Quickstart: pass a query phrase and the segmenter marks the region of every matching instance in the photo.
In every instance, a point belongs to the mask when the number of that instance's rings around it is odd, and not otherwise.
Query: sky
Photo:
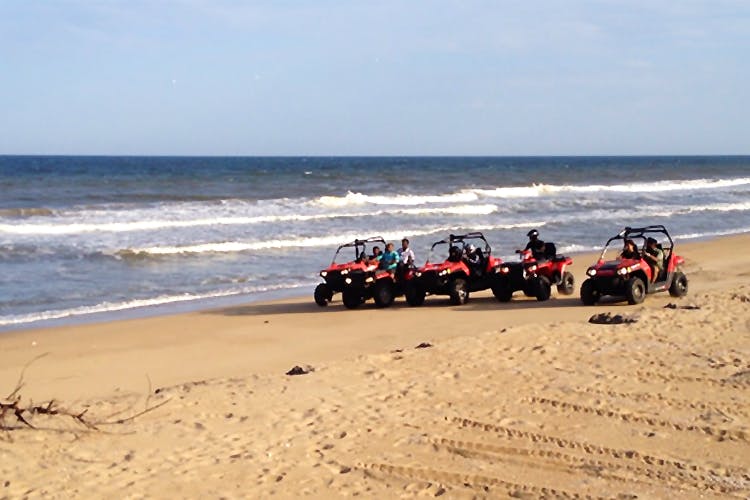
[[[210,155],[548,155],[749,154],[750,147],[750,0],[540,0],[536,1],[476,0],[143,1],[1,0],[0,5],[0,154]]]

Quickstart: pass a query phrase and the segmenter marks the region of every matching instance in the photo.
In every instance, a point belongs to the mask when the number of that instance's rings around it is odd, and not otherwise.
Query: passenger
[[[387,243],[385,250],[380,259],[379,268],[391,271],[395,270],[398,264],[399,258],[398,252],[394,251],[394,247],[393,243]]]
[[[399,263],[409,267],[414,266],[415,256],[414,252],[410,249],[409,244],[410,243],[407,238],[403,238],[401,242],[403,246],[397,251],[399,256]]]
[[[649,237],[646,242],[646,246],[643,253],[643,257],[647,262],[652,271],[651,283],[654,283],[657,279],[663,267],[664,259],[663,250],[660,248],[656,239]]]
[[[480,251],[472,244],[468,244],[465,249],[465,260],[469,268],[471,273],[478,276],[482,274],[482,257]]]
[[[633,240],[627,238],[624,242],[624,246],[620,256],[621,259],[638,259],[640,258],[638,250],[636,245]]]

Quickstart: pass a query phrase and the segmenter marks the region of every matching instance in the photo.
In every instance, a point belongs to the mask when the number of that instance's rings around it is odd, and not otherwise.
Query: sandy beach
[[[370,303],[355,311],[345,310],[339,300],[322,310],[308,297],[162,317],[0,333],[0,395],[11,394],[25,366],[41,354],[23,373],[22,404],[58,401],[59,406],[100,425],[89,428],[64,415],[33,415],[30,429],[6,413],[3,423],[12,429],[0,433],[0,498],[189,498],[342,497],[389,498],[445,495],[449,498],[502,497],[743,498],[750,496],[750,259],[750,234],[677,245],[691,286],[687,296],[677,300],[666,294],[651,295],[638,307],[619,302],[583,307],[577,293],[541,302],[519,296],[503,305],[487,293],[475,294],[465,306],[449,306],[445,297],[428,298],[424,308],[410,308],[400,298],[394,307],[380,311]],[[616,313],[632,321],[624,324],[591,324],[588,318],[597,313]],[[595,255],[575,255],[573,270],[578,287]],[[311,371],[298,377],[284,374],[296,365]]]

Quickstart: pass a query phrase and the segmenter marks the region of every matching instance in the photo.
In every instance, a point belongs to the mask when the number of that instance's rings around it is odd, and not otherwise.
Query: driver
[[[624,246],[620,256],[623,259],[639,259],[640,257],[635,242],[631,239],[626,239],[624,242]]]
[[[533,258],[537,260],[541,260],[546,258],[545,246],[545,242],[539,239],[539,232],[535,229],[531,229],[527,234],[529,241],[523,251],[527,251],[531,250]]]
[[[382,252],[379,246],[375,245],[377,246],[373,246],[372,250],[372,254],[369,258],[369,264],[372,265],[379,263],[382,257]]]

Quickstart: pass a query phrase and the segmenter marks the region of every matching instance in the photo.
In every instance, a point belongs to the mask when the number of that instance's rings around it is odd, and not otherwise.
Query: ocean
[[[495,253],[512,259],[514,249],[526,243],[526,231],[536,227],[545,241],[555,241],[559,253],[573,253],[596,249],[625,225],[665,224],[678,244],[684,241],[750,231],[750,157],[269,157],[132,157],[0,156],[0,330],[192,310],[228,304],[302,295],[311,297],[320,270],[329,264],[338,244],[360,237],[381,236],[396,243],[408,236],[420,264],[425,260],[431,243],[452,233],[483,230]]]

